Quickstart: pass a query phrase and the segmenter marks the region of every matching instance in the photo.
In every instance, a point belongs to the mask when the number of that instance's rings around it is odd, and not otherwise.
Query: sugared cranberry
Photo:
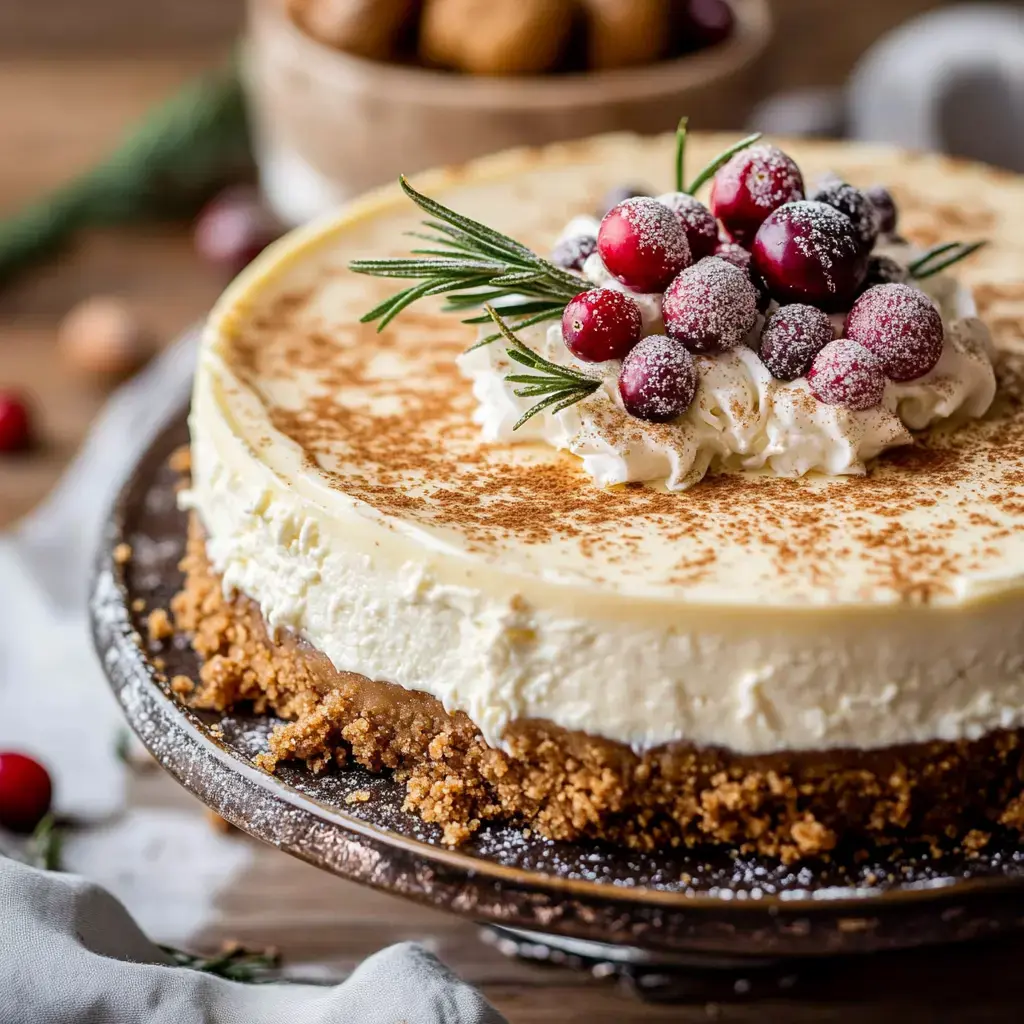
[[[678,9],[674,16],[676,20],[676,32],[680,52],[702,49],[722,42],[732,34],[734,23],[733,11],[726,0],[685,0],[677,5]]]
[[[725,226],[733,240],[748,246],[765,218],[782,205],[804,197],[804,185],[800,170],[792,159],[776,147],[768,145],[756,145],[742,150],[731,158],[715,175],[710,193],[710,205],[713,213]]]
[[[640,197],[627,200],[614,207],[602,220],[598,236],[598,251],[608,271],[628,287],[641,292],[662,291],[675,276],[691,262],[689,246],[684,232],[675,214],[656,199]]]
[[[898,220],[898,210],[892,195],[884,186],[876,185],[866,189],[866,195],[875,207],[879,220],[879,232],[887,235],[895,233]]]
[[[581,270],[586,260],[597,248],[597,237],[590,235],[578,235],[561,240],[552,250],[551,261],[556,265],[568,270]]]
[[[832,322],[826,313],[814,307],[801,304],[792,304],[778,308],[767,320],[761,334],[760,355],[763,362],[774,378],[785,381],[791,381],[807,373],[815,356],[836,337]]]
[[[690,406],[696,393],[698,378],[695,362],[687,349],[664,335],[650,335],[639,342],[623,361],[618,382],[619,392],[626,410],[632,416],[651,422],[668,422],[683,414]]]
[[[866,251],[871,252],[879,233],[879,214],[873,203],[864,192],[843,181],[831,181],[818,189],[812,197],[813,201],[822,202],[836,209],[850,219],[853,224],[857,237]]]
[[[846,339],[840,339],[828,343],[815,357],[807,374],[808,385],[812,394],[820,401],[828,405],[841,406],[854,410],[862,410],[877,405],[882,399],[886,382],[885,375],[879,360],[863,346],[856,342]]]
[[[32,832],[49,811],[52,798],[52,783],[48,772],[38,761],[19,753],[1,752],[0,757],[0,826],[14,832],[25,833]]]
[[[624,185],[611,189],[604,197],[597,213],[597,217],[603,217],[613,208],[628,199],[646,197],[651,197],[651,191],[644,186]]]
[[[906,283],[909,279],[909,272],[907,268],[891,257],[880,254],[874,254],[869,257],[867,271],[862,288],[872,287],[879,284],[896,283]]]
[[[751,255],[749,251],[740,245],[730,242],[719,242],[713,254],[719,258],[723,259],[745,272],[749,272],[751,264]]]
[[[642,337],[643,329],[642,314],[636,302],[626,294],[613,289],[594,289],[579,294],[566,305],[562,318],[562,337],[569,351],[579,359],[590,362],[624,358]]]
[[[681,272],[669,285],[663,297],[662,312],[667,335],[694,353],[708,353],[727,350],[736,347],[757,322],[757,293],[747,274],[719,257],[708,257]]]
[[[827,204],[813,201],[799,201],[784,205],[768,216],[757,232],[752,251],[754,269],[762,276],[773,298],[781,303],[804,302],[829,310],[847,308],[866,274],[867,258],[849,218]]]
[[[845,336],[861,344],[877,356],[887,376],[894,381],[909,381],[925,375],[938,363],[943,350],[944,332],[941,316],[932,301],[919,290],[906,284],[891,283],[872,287],[857,299],[846,319]]]
[[[687,193],[675,192],[662,195],[656,198],[675,213],[686,235],[693,263],[714,253],[719,244],[718,235],[718,225],[714,217],[703,203]]]
[[[281,227],[261,202],[255,189],[240,186],[226,189],[207,204],[200,213],[195,224],[194,241],[197,252],[209,263],[232,275],[239,272],[283,233]]]
[[[9,392],[0,392],[0,452],[11,452],[23,450],[28,447],[31,441],[31,421],[27,404],[19,395]]]

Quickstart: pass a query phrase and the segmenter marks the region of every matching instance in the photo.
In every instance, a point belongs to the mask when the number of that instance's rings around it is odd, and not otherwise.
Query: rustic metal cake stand
[[[178,673],[196,677],[198,663],[185,638],[149,645],[143,620],[148,610],[167,606],[183,580],[178,568],[187,526],[176,505],[176,478],[167,457],[187,439],[183,416],[158,435],[119,496],[101,544],[91,604],[94,639],[111,684],[131,725],[156,759],[187,788],[237,828],[330,872],[495,927],[489,939],[506,952],[629,978],[646,997],[714,998],[716,993],[772,990],[790,985],[809,956],[878,952],[987,936],[1024,924],[1024,854],[1009,837],[998,837],[981,856],[951,855],[935,860],[925,851],[906,851],[898,862],[786,866],[765,859],[731,855],[719,849],[648,854],[622,851],[594,843],[557,843],[504,826],[485,826],[467,846],[454,850],[441,845],[439,829],[402,810],[403,788],[390,777],[350,767],[320,777],[292,764],[271,775],[252,764],[275,721],[248,714],[225,716],[191,711],[171,692],[167,680]],[[356,790],[371,793],[368,802],[345,803]],[[129,560],[117,556],[122,543],[132,548]]]

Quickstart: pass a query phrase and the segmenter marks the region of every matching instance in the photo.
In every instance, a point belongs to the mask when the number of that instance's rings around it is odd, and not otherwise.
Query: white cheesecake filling
[[[782,477],[799,477],[814,472],[830,475],[863,475],[868,461],[888,449],[913,442],[912,433],[949,419],[981,417],[991,405],[996,388],[987,328],[977,317],[972,296],[945,277],[921,283],[942,313],[947,338],[940,361],[927,375],[907,383],[888,382],[881,404],[861,412],[821,403],[811,394],[805,377],[788,383],[774,379],[755,352],[763,321],[760,317],[745,346],[720,354],[696,357],[700,384],[690,409],[674,423],[653,425],[628,415],[616,388],[621,362],[587,363],[575,359],[563,343],[559,322],[521,331],[522,341],[553,363],[571,366],[602,377],[602,387],[584,400],[557,413],[541,412],[515,431],[513,426],[537,399],[517,398],[504,377],[515,369],[500,340],[459,357],[460,370],[471,380],[478,406],[474,416],[486,441],[541,441],[580,457],[585,471],[602,487],[632,482],[661,483],[671,490],[686,490],[712,470],[763,470]],[[639,303],[646,334],[662,333],[661,294],[636,294],[609,276],[596,253],[587,260],[584,272],[594,284],[627,292]],[[588,230],[588,218],[571,222],[569,234]]]
[[[293,629],[326,654],[336,668],[432,694],[449,710],[468,713],[491,745],[500,745],[508,722],[536,718],[622,742],[639,751],[676,739],[751,754],[791,749],[866,748],[937,739],[975,738],[992,729],[1024,726],[1024,598],[938,607],[761,608],[754,616],[748,608],[616,598],[542,578],[529,580],[447,548],[433,534],[408,524],[382,521],[374,511],[334,490],[315,488],[299,448],[278,434],[267,459],[258,457],[242,435],[259,414],[259,402],[207,348],[200,363],[191,418],[194,481],[182,504],[197,512],[208,534],[207,551],[227,593],[240,592],[256,600],[269,626]]]

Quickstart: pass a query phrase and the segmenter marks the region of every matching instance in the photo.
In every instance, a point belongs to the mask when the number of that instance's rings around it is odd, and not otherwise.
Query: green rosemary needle
[[[534,416],[549,408],[556,413],[586,398],[601,386],[602,380],[571,367],[558,365],[546,359],[526,346],[514,333],[496,309],[488,303],[485,310],[498,329],[499,335],[511,345],[506,351],[509,358],[535,372],[530,374],[518,373],[506,375],[506,382],[520,386],[512,389],[517,398],[536,397],[542,399],[527,410],[512,428],[517,430]]]
[[[919,280],[927,278],[944,270],[966,258],[987,244],[985,240],[967,244],[959,242],[942,243],[934,246],[908,265],[908,270],[912,279]]]
[[[381,277],[413,279],[419,282],[389,297],[365,314],[360,322],[377,322],[379,331],[412,303],[432,295],[448,295],[448,311],[476,310],[485,304],[510,300],[503,310],[507,316],[527,317],[532,324],[559,317],[566,303],[587,286],[585,281],[542,258],[517,241],[448,208],[415,190],[403,175],[398,179],[404,192],[433,219],[423,222],[427,232],[414,232],[411,236],[430,243],[430,248],[411,249],[411,257],[355,260],[349,266],[355,272]],[[496,340],[499,334],[484,341]]]

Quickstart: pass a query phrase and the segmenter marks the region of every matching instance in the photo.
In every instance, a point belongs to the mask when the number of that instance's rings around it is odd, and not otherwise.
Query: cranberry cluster
[[[644,337],[640,307],[627,293],[600,287],[581,293],[566,306],[562,335],[571,352],[582,361],[622,360],[618,389],[627,412],[641,419],[662,423],[686,412],[698,387],[695,356],[719,353],[739,346],[774,302],[775,306],[763,323],[758,353],[771,375],[785,382],[806,376],[811,392],[824,403],[862,410],[880,402],[887,380],[908,381],[927,374],[938,362],[943,346],[943,325],[937,309],[921,291],[907,284],[907,271],[893,259],[871,253],[878,236],[895,233],[898,211],[890,193],[879,185],[865,192],[835,177],[827,180],[807,199],[801,170],[789,156],[774,146],[758,144],[737,152],[714,175],[708,206],[687,193],[675,192],[654,198],[631,191],[606,212],[596,235],[563,241],[553,257],[562,267],[579,270],[595,251],[610,274],[632,292],[661,293],[665,335]],[[837,338],[831,314],[847,312],[841,338]]]

